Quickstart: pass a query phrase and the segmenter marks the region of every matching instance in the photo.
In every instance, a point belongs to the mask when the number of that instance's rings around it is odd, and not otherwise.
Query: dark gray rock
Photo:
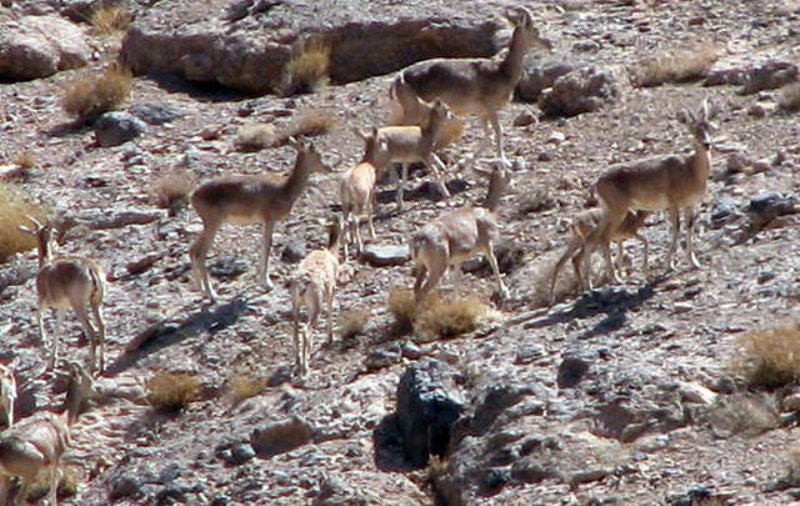
[[[147,131],[147,125],[138,118],[130,114],[122,112],[108,112],[100,116],[94,124],[94,128],[96,139],[99,145],[103,147],[117,146],[135,138]]]
[[[481,394],[476,408],[470,419],[469,426],[469,433],[473,435],[481,435],[487,432],[501,415],[507,410],[518,403],[525,397],[532,394],[532,390],[526,386],[503,384],[494,384],[487,387]]]
[[[134,104],[128,110],[129,113],[151,125],[160,125],[174,121],[184,116],[184,112],[177,107],[167,104],[151,104]]]
[[[314,432],[311,426],[300,417],[295,416],[286,420],[269,423],[260,428],[256,428],[251,434],[250,443],[257,454],[263,457],[268,457],[287,452],[303,445],[313,440]]]
[[[307,254],[305,243],[292,238],[288,240],[283,249],[280,258],[283,262],[292,264],[300,262]]]
[[[125,498],[131,498],[140,497],[143,493],[142,489],[143,485],[141,480],[135,476],[128,474],[121,474],[110,479],[109,484],[110,488],[109,495],[109,499],[113,501]]]
[[[394,343],[387,346],[371,351],[365,360],[365,365],[368,371],[374,371],[385,368],[400,362],[404,353],[402,347],[399,343]]]
[[[557,78],[576,70],[576,66],[570,63],[559,61],[552,61],[541,64],[537,64],[526,66],[525,72],[516,89],[517,97],[523,101],[536,102],[541,94],[544,90],[553,86]]]
[[[585,113],[592,112],[617,101],[620,94],[615,75],[611,71],[592,67],[585,67],[561,76],[555,80],[552,87],[541,93],[538,100],[538,105],[546,117],[570,117]]]
[[[557,383],[560,388],[571,388],[576,386],[586,375],[595,359],[594,354],[588,351],[579,349],[568,350],[558,368]]]
[[[711,226],[716,229],[720,228],[727,224],[735,221],[741,217],[741,214],[737,208],[736,201],[730,197],[726,196],[722,196],[714,200],[711,211]]]
[[[398,245],[383,245],[369,244],[364,246],[360,259],[374,267],[382,267],[402,265],[409,261],[410,255],[408,245],[404,244]]]
[[[798,212],[795,198],[785,196],[779,192],[773,192],[762,193],[752,198],[746,210],[750,216],[753,225],[760,228],[779,216]]]
[[[789,62],[772,60],[767,62],[760,66],[747,71],[741,93],[746,95],[757,93],[764,90],[776,89],[792,82],[798,81],[799,75],[798,65]]]
[[[409,367],[402,376],[397,391],[397,407],[398,423],[406,460],[410,466],[421,467],[427,465],[430,455],[444,456],[450,441],[452,427],[465,408],[461,394],[457,390],[453,380],[454,374],[450,367],[439,361],[428,359]]]
[[[209,273],[213,276],[219,278],[235,278],[247,271],[248,263],[242,259],[230,256],[223,256],[211,265],[209,267]]]

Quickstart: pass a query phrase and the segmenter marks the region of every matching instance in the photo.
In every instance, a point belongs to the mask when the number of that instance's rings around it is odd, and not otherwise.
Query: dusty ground
[[[780,11],[775,3],[707,2],[677,8],[668,4],[613,5],[565,2],[568,9],[540,8],[542,31],[557,42],[554,58],[611,66],[624,91],[618,104],[595,113],[515,128],[512,119],[535,106],[513,102],[502,113],[507,151],[526,162],[500,212],[504,234],[526,248],[525,263],[506,277],[513,297],[499,308],[499,321],[477,337],[432,343],[424,350],[486,383],[507,381],[539,385],[544,413],[517,419],[507,430],[561,434],[578,456],[630,467],[631,471],[572,488],[555,479],[529,485],[509,485],[493,497],[476,500],[488,504],[577,504],[614,497],[622,504],[657,504],[699,485],[712,487],[723,504],[788,504],[793,499],[784,492],[763,489],[788,471],[787,447],[797,438],[795,428],[774,429],[758,434],[721,437],[702,422],[626,444],[611,438],[590,444],[580,439],[593,422],[580,409],[592,400],[585,390],[558,389],[555,371],[570,348],[603,349],[597,387],[612,393],[680,380],[713,388],[725,373],[736,337],[745,332],[797,316],[800,241],[796,219],[737,242],[736,228],[711,229],[710,205],[726,195],[743,208],[751,196],[771,190],[795,195],[800,187],[800,124],[796,116],[769,112],[763,119],[747,114],[753,103],[773,104],[776,91],[741,97],[733,86],[704,88],[695,83],[633,90],[622,66],[645,54],[693,39],[717,41],[722,49],[721,68],[774,57],[798,63],[797,15]],[[355,263],[355,277],[339,290],[339,309],[367,308],[371,314],[365,334],[327,347],[318,340],[311,373],[304,379],[287,381],[235,406],[226,386],[236,374],[269,377],[291,366],[290,304],[284,281],[295,266],[278,258],[289,241],[317,248],[324,240],[323,223],[336,202],[336,175],[316,177],[317,190],[307,191],[275,235],[271,274],[278,288],[268,294],[254,283],[258,238],[255,227],[223,228],[214,247],[216,258],[231,256],[244,264],[245,272],[237,278],[213,279],[223,303],[209,308],[185,276],[188,245],[201,228],[193,210],[151,224],[108,230],[74,229],[59,252],[92,256],[111,274],[106,304],[111,375],[138,376],[161,370],[192,372],[204,381],[203,397],[174,418],[122,401],[94,407],[75,425],[75,455],[69,462],[79,481],[78,494],[64,504],[107,504],[115,478],[136,476],[145,495],[115,504],[168,503],[170,494],[188,504],[298,504],[314,501],[324,483],[338,482],[366,504],[419,504],[433,501],[424,473],[379,471],[374,461],[373,428],[394,407],[396,386],[408,360],[372,372],[363,367],[368,352],[395,339],[385,301],[390,289],[412,285],[411,265],[378,269]],[[335,130],[314,140],[326,160],[341,172],[358,158],[361,145],[349,129],[381,123],[387,116],[389,75],[290,99],[242,96],[222,90],[136,77],[130,103],[165,103],[184,110],[184,117],[117,148],[97,148],[90,129],[70,129],[58,103],[62,88],[76,73],[66,72],[40,81],[0,84],[1,120],[9,122],[0,140],[0,163],[28,149],[37,163],[21,185],[27,193],[56,212],[79,213],[89,210],[154,209],[153,182],[161,175],[180,168],[200,181],[221,175],[287,171],[294,157],[290,146],[243,154],[232,147],[237,126],[253,121],[285,123],[274,111],[321,109],[337,117]],[[727,158],[735,154],[771,161],[781,152],[785,161],[759,173],[743,173],[731,185],[713,177],[701,215],[696,249],[703,268],[690,271],[683,256],[678,271],[650,282],[640,273],[605,294],[612,306],[568,295],[550,311],[538,308],[542,284],[566,239],[566,219],[592,202],[591,185],[610,163],[656,154],[687,151],[691,138],[673,116],[681,108],[696,108],[706,96],[720,105],[720,153],[714,153],[714,173],[724,173]],[[3,337],[3,355],[21,357],[19,374],[47,398],[46,375],[35,377],[46,358],[35,331],[33,281],[1,291],[0,322],[11,325]],[[403,243],[410,232],[441,212],[480,201],[484,184],[469,173],[457,174],[453,162],[473,150],[481,129],[471,124],[461,144],[448,153],[454,177],[466,180],[468,189],[443,202],[415,199],[400,216],[389,203],[381,204],[377,224],[379,243]],[[227,442],[247,439],[252,429],[291,414],[302,415],[316,429],[315,442],[272,458],[256,458],[238,466],[227,466],[217,453]],[[646,230],[656,269],[661,269],[669,238],[669,224],[659,215]],[[62,350],[69,358],[85,358],[88,349],[77,344],[78,323],[68,318]],[[125,351],[153,325],[181,329],[139,350]],[[463,276],[466,289],[489,299],[494,286],[491,277]],[[116,53],[118,39],[92,37],[101,57],[91,65],[99,68]],[[520,213],[533,192],[544,192],[555,204],[542,212]],[[160,258],[142,274],[126,276],[125,265],[156,252]],[[574,43],[592,39],[600,49],[589,53],[572,51]],[[35,265],[32,251],[0,269]],[[515,360],[529,345],[537,348],[535,360]],[[220,137],[205,141],[199,133],[216,129]],[[418,172],[415,185],[428,177]]]

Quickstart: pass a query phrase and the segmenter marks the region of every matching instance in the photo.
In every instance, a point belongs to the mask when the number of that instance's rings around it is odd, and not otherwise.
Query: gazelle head
[[[314,144],[304,141],[295,139],[294,137],[290,137],[289,140],[290,145],[295,148],[298,154],[298,162],[308,168],[308,174],[325,172],[330,173],[334,169],[323,163],[321,155]]]
[[[48,220],[43,224],[31,215],[26,215],[26,218],[30,221],[33,226],[18,225],[18,229],[23,232],[32,235],[36,238],[40,262],[45,262],[49,261],[51,246],[54,240],[54,225]]]
[[[444,102],[437,98],[432,105],[431,117],[430,122],[434,121],[434,117],[439,122],[445,121],[453,118],[449,108]]]
[[[374,127],[367,133],[362,132],[353,126],[353,131],[357,137],[361,138],[364,142],[365,146],[363,160],[376,160],[379,153],[386,153],[388,150],[388,140],[379,136],[378,127]]]
[[[523,7],[515,7],[507,12],[505,16],[515,27],[514,38],[521,37],[521,40],[526,48],[531,48],[540,49],[548,51],[552,50],[552,42],[542,37],[538,29],[533,25],[533,17],[529,10]]]
[[[676,117],[678,121],[686,125],[697,141],[706,149],[710,149],[713,143],[712,133],[716,131],[719,127],[711,120],[717,115],[718,111],[716,106],[710,105],[707,98],[700,109],[697,113],[693,113],[689,110],[682,110],[677,113]]]

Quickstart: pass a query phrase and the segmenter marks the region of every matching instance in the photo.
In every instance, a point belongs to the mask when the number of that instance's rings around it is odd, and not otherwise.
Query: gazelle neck
[[[499,206],[506,185],[501,175],[493,173],[490,177],[490,180],[486,198],[484,202],[483,207],[494,213]]]
[[[709,176],[711,168],[711,156],[710,149],[706,147],[699,141],[695,139],[694,142],[694,152],[691,158],[691,162],[699,179],[705,181]]]
[[[508,47],[508,51],[504,59],[500,64],[500,71],[508,78],[510,83],[515,87],[522,75],[523,65],[523,59],[528,49],[523,32],[524,28],[518,25],[515,29]]]
[[[282,194],[286,201],[290,207],[299,197],[303,191],[309,178],[311,168],[306,159],[307,155],[304,153],[298,153],[292,173],[288,177],[285,182]]]
[[[51,245],[50,241],[43,238],[38,238],[37,244],[37,248],[39,265],[39,270],[51,263],[52,257]]]

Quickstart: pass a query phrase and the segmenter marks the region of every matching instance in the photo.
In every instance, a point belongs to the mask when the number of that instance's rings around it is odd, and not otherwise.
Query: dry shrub
[[[74,79],[67,87],[61,102],[62,106],[66,113],[83,121],[92,121],[104,113],[119,108],[130,96],[132,81],[132,74],[128,69],[116,64],[108,65],[99,75],[92,75],[88,73],[84,73]]]
[[[251,152],[260,150],[274,145],[276,141],[276,134],[274,126],[267,124],[259,123],[255,124],[242,125],[238,128],[234,142],[235,147],[240,151]]]
[[[782,88],[780,96],[778,100],[778,104],[781,109],[785,111],[792,112],[800,111],[800,82],[794,82]]]
[[[238,374],[231,378],[229,385],[231,393],[237,403],[260,394],[266,390],[268,382],[266,378],[253,377],[247,374]]]
[[[692,48],[680,50],[674,49],[652,57],[641,60],[633,71],[632,79],[634,86],[643,87],[652,87],[667,83],[681,83],[701,78],[705,76],[718,57],[717,47],[711,43],[706,43]]]
[[[410,332],[413,328],[413,323],[415,316],[415,300],[413,291],[409,289],[393,289],[390,292],[387,302],[388,309],[393,316],[395,321],[395,326],[398,332],[403,333]]]
[[[188,403],[195,399],[198,393],[201,383],[200,379],[189,373],[180,373],[158,372],[147,382],[148,394],[148,400],[153,407],[167,411],[178,411],[185,407]]]
[[[741,434],[752,435],[763,433],[776,427],[778,423],[778,411],[774,396],[763,392],[741,392],[730,395],[719,397],[713,406],[709,407],[706,417],[714,434],[719,437],[730,437]]]
[[[298,114],[276,137],[272,144],[274,146],[281,146],[287,144],[290,138],[307,137],[312,137],[321,135],[326,133],[334,127],[336,122],[335,118],[326,112],[318,109],[313,109]]]
[[[130,24],[131,18],[128,12],[123,8],[111,6],[101,6],[93,12],[89,21],[91,25],[98,34],[107,35],[127,29],[128,25]]]
[[[356,308],[345,311],[340,314],[338,327],[339,333],[342,339],[350,339],[358,335],[363,334],[365,326],[369,319],[370,315],[370,310],[363,308]]]
[[[26,150],[20,153],[19,153],[13,158],[12,163],[22,169],[31,169],[36,166],[35,157],[31,150]]]
[[[17,229],[21,225],[32,226],[26,215],[31,215],[42,223],[46,218],[46,213],[44,209],[28,201],[19,188],[14,185],[0,182],[0,262],[4,262],[17,253],[27,251],[36,247],[36,241],[33,236]]]
[[[489,307],[476,296],[471,295],[461,298],[445,298],[437,293],[431,293],[425,300],[421,311],[416,320],[416,328],[421,337],[449,339],[474,331],[478,328],[481,320],[489,311]]]
[[[189,173],[182,171],[175,171],[161,176],[155,183],[153,191],[158,206],[169,210],[169,216],[174,216],[188,204],[188,199],[195,185],[194,179]]]
[[[733,368],[742,375],[751,385],[762,386],[768,388],[776,388],[800,380],[800,322],[752,332],[742,335],[737,341],[736,352],[732,361]]]
[[[292,59],[285,65],[281,88],[281,93],[286,96],[302,93],[311,93],[328,83],[329,75],[331,44],[323,39],[319,38],[309,38],[298,44],[294,49]]]

